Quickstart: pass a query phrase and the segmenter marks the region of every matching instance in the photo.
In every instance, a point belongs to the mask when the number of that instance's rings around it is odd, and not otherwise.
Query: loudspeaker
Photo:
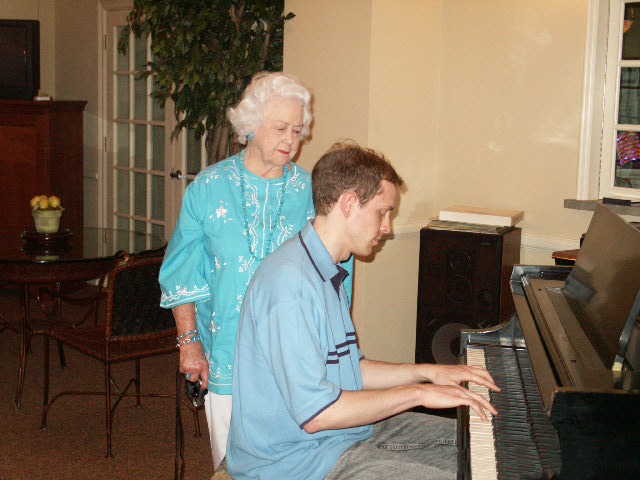
[[[509,319],[514,310],[509,285],[510,276],[513,265],[519,263],[521,231],[518,227],[499,234],[425,228],[420,231],[420,243],[416,343],[416,363],[433,363],[456,364],[459,353],[460,329],[483,329],[494,326]]]

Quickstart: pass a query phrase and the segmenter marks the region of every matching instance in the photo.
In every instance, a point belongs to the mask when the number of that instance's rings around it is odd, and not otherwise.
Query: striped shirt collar
[[[347,271],[339,265],[334,264],[332,258],[324,244],[314,228],[310,220],[298,234],[299,240],[316,271],[323,281],[329,280],[338,294],[340,286],[348,275]]]

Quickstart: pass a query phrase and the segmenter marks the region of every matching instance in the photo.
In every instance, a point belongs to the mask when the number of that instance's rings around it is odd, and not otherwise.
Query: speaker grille
[[[463,311],[456,311],[452,309],[435,307],[429,310],[424,326],[418,331],[417,340],[416,362],[423,363],[456,364],[460,349],[460,330],[477,329],[484,329],[496,325],[495,316],[490,314],[476,314],[472,315]]]
[[[418,313],[416,337],[416,362],[452,364],[458,362],[460,329],[482,329],[494,326],[512,314],[513,307],[508,289],[508,279],[513,264],[519,263],[520,229],[515,228],[501,235],[423,228],[421,232],[418,295]]]
[[[453,275],[446,280],[445,294],[448,301],[455,304],[467,303],[472,300],[473,288],[470,279],[463,275]]]

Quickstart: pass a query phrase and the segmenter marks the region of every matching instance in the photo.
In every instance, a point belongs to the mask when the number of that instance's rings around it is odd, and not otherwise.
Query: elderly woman
[[[210,389],[205,404],[215,468],[225,455],[231,410],[231,387],[236,335],[242,301],[250,279],[264,258],[286,240],[299,231],[314,214],[310,174],[292,162],[302,141],[309,135],[312,116],[310,106],[312,96],[295,76],[278,72],[256,74],[236,107],[228,110],[227,114],[239,142],[248,146],[239,153],[202,170],[186,190],[179,218],[167,250],[160,274],[162,291],[161,306],[172,309],[177,325],[180,354],[180,369],[190,381],[202,380],[202,387]]]

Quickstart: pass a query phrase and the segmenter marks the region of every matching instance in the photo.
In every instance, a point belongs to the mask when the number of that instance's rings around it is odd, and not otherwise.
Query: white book
[[[524,212],[516,210],[488,209],[487,208],[456,205],[447,208],[440,211],[439,219],[442,220],[490,225],[509,226],[515,225],[524,218]]]

